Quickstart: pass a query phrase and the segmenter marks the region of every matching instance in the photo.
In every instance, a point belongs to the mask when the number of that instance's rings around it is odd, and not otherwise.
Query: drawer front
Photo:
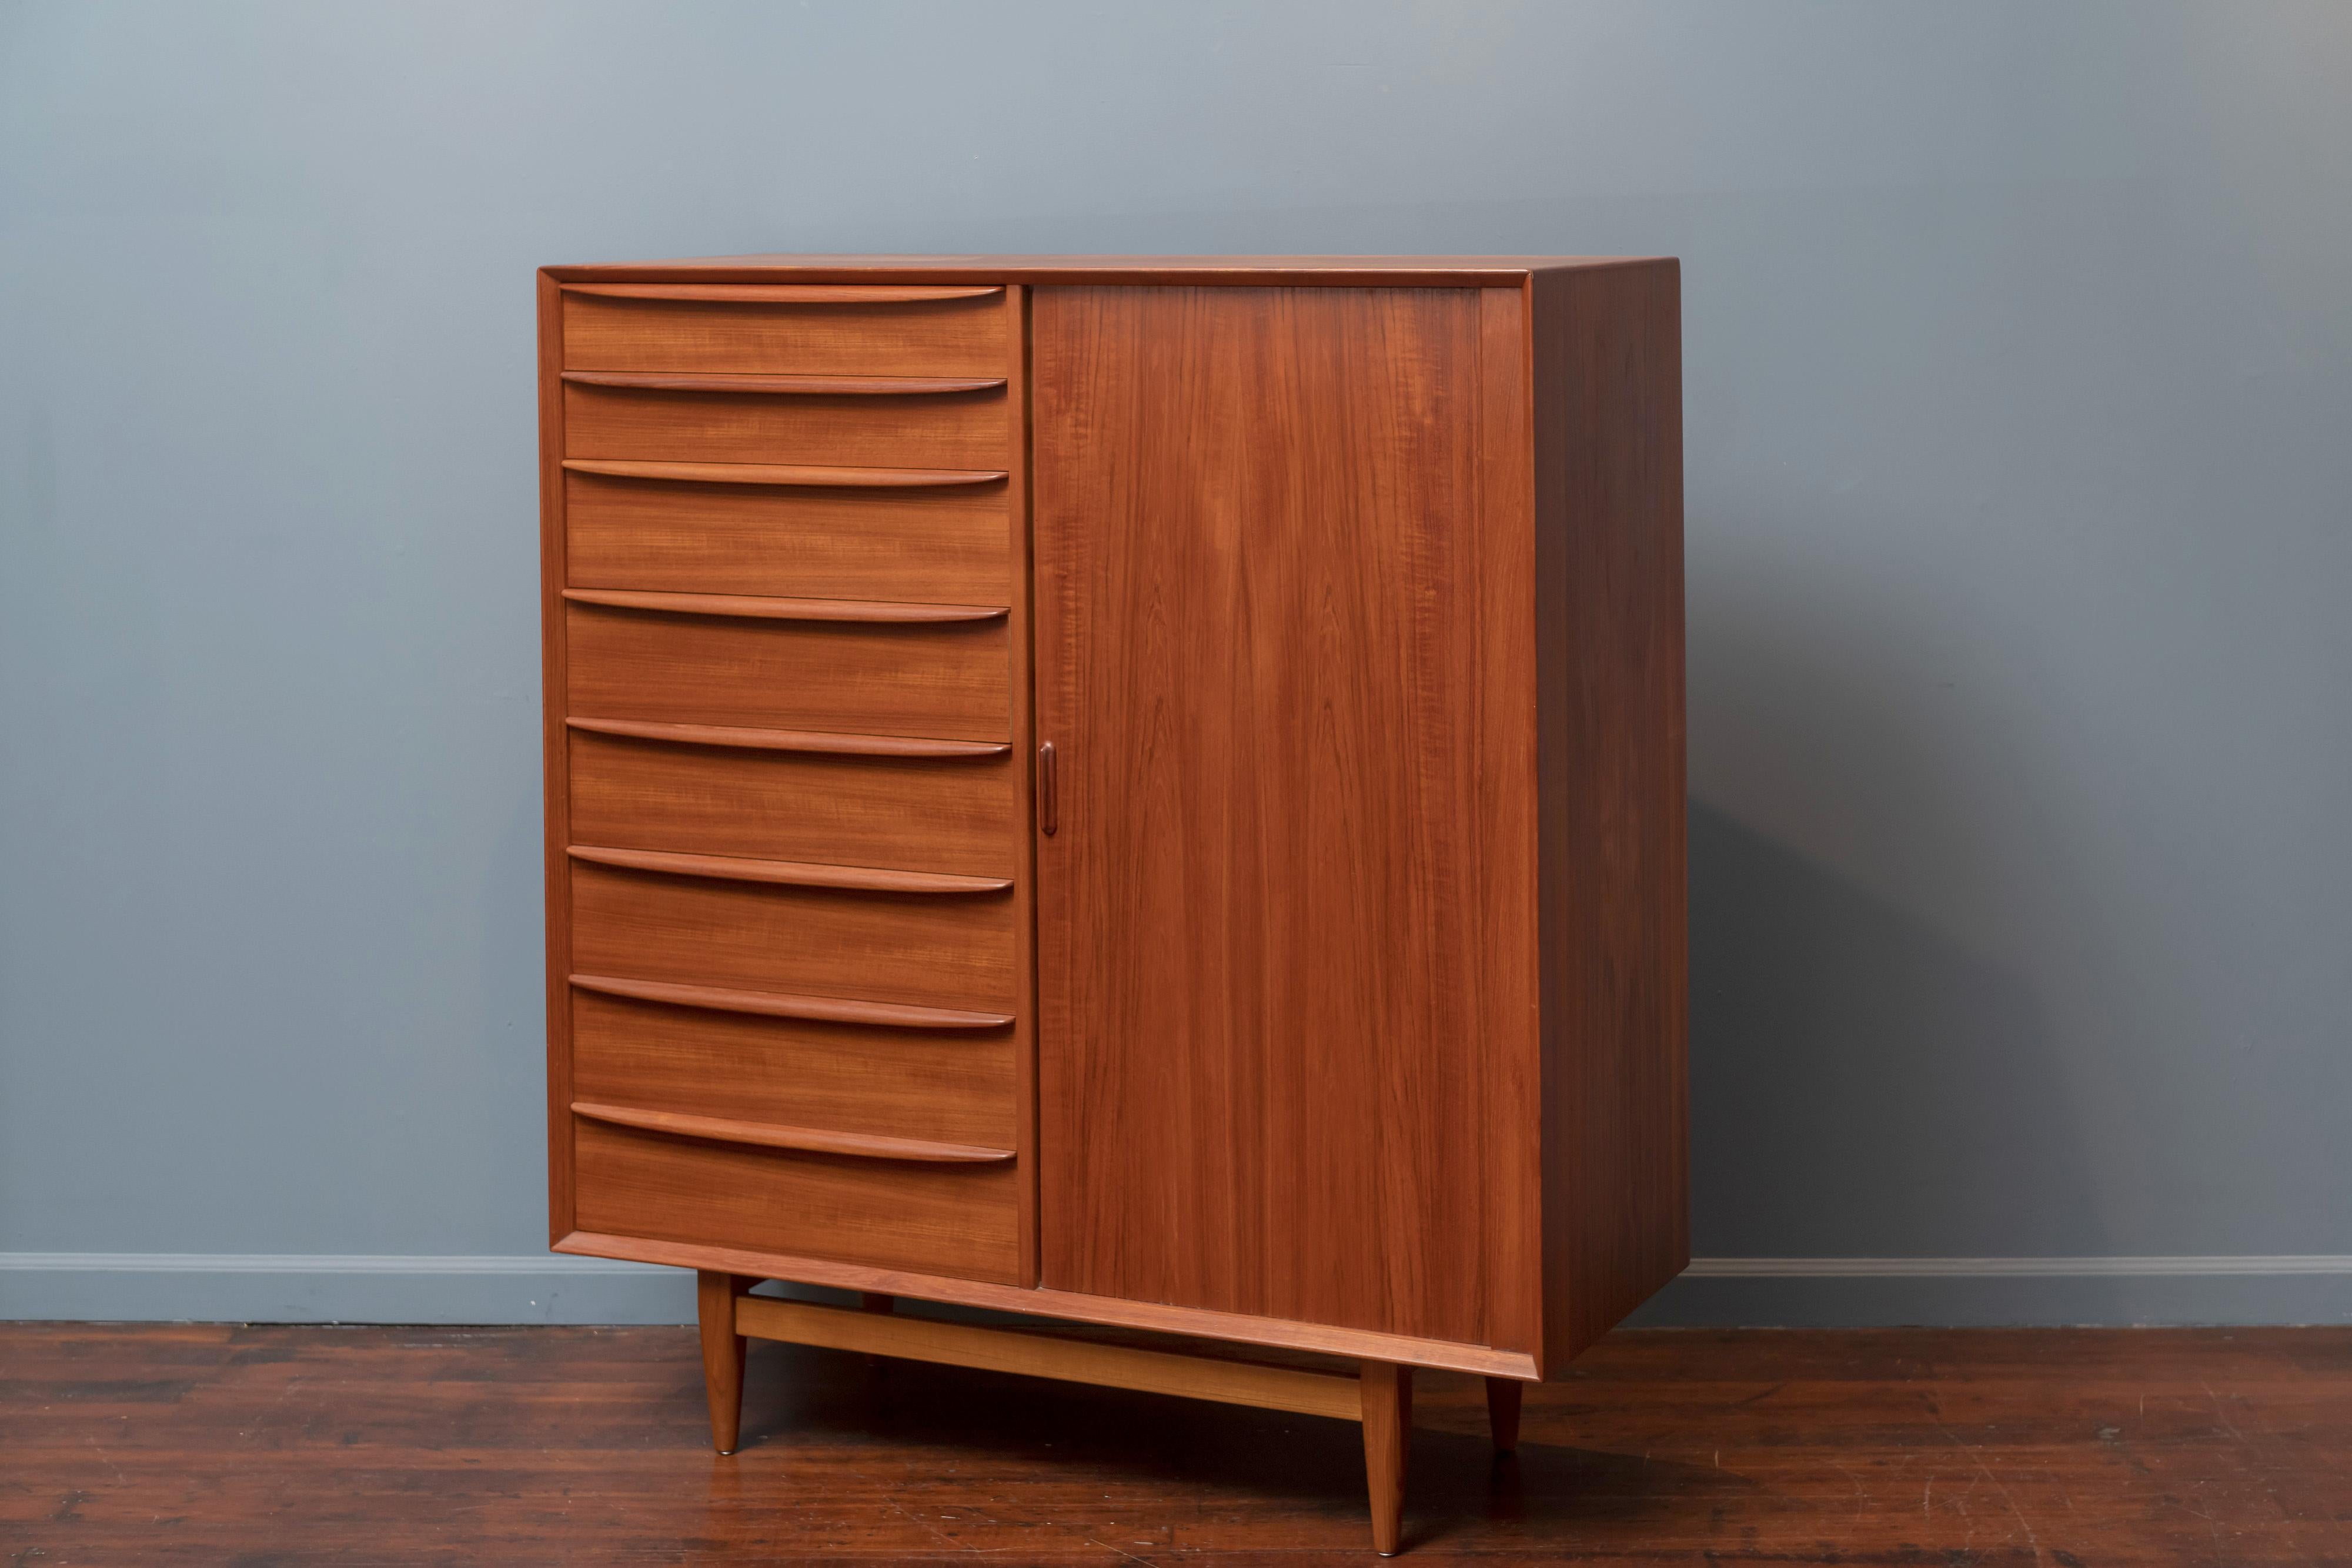
[[[1003,621],[920,625],[791,621],[664,613],[576,603],[567,606],[567,675],[571,715],[663,722],[1001,742],[1010,741],[1010,643]]]
[[[562,465],[555,549],[563,569],[549,802],[561,912],[553,1081],[574,1111],[556,1143],[558,1223],[576,1229],[1009,1283],[1034,1280],[1023,1243],[1028,1176],[1025,756],[1013,756],[1016,570],[1025,552],[1013,469],[1020,339],[1006,289],[690,284],[572,286],[551,295],[563,363],[547,368],[549,463]]]
[[[997,606],[1011,603],[1011,534],[1004,484],[919,490],[818,489],[726,484],[685,484],[573,473],[565,478],[569,586],[596,588]]]
[[[1017,872],[1015,783],[1010,757],[894,758],[685,745],[574,731],[569,737],[572,836],[577,844],[1010,878]]]
[[[643,1132],[573,1119],[577,1226],[590,1231],[815,1258],[1009,1283],[1018,1281],[1017,1176],[1013,1165],[962,1167],[777,1152]]]
[[[1009,331],[1002,291],[952,300],[830,303],[723,301],[625,298],[566,290],[563,298],[563,353],[565,369],[631,371],[997,377],[1007,374]]]
[[[579,973],[729,988],[1010,1013],[1016,1005],[1014,909],[1009,894],[888,894],[685,876],[574,862],[571,868],[572,967]]]
[[[1003,470],[1009,460],[1006,402],[1003,389],[931,395],[814,395],[793,393],[687,392],[571,384],[564,388],[564,436],[567,457],[647,461],[766,463],[789,465]]]
[[[578,1101],[772,1124],[1007,1149],[1016,1141],[1014,1061],[1009,1030],[912,1030],[766,1017],[642,1001],[577,989],[572,992],[573,1094]]]

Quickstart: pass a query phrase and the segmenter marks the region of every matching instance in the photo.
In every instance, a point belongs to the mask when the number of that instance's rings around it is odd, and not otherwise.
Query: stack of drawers
[[[560,303],[559,515],[551,519],[551,694],[562,725],[551,737],[553,925],[569,1051],[559,1038],[555,1127],[572,1148],[571,1228],[1011,1283],[1031,1282],[1024,1239],[1029,979],[1025,770],[1014,745],[1027,711],[1021,628],[1019,297],[1004,287],[568,286]]]

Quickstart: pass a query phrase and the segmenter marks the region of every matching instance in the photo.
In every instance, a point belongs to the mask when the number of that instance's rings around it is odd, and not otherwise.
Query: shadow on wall
[[[2045,1023],[2025,980],[1970,953],[1926,924],[1713,807],[1694,800],[1690,819],[1694,1250],[1703,1256],[1786,1257],[1972,1256],[2016,1252],[2020,1236],[2048,1231],[2097,1206]]]
[[[1932,926],[1714,807],[1694,800],[1690,814],[1693,1251],[1696,1258],[1873,1260],[2028,1258],[2101,1253],[2101,1191],[2044,1012],[2024,977],[1975,955]],[[1978,1324],[2166,1321],[2181,1307],[2147,1304],[2129,1277],[2074,1273],[2042,1281],[1967,1263],[1894,1274],[1826,1271],[1683,1278],[1633,1318],[1649,1326]],[[2195,1321],[2242,1321],[2245,1309],[2220,1296],[2187,1310]]]
[[[1831,544],[1792,523],[1765,557],[1726,537],[1713,572],[1692,582],[1693,797],[1689,814],[1694,1253],[1706,1258],[2011,1257],[2102,1252],[2108,1244],[2101,1171],[2089,1155],[2079,1082],[2045,992],[2054,930],[2096,940],[2050,830],[2066,815],[2042,769],[2049,714],[1986,637],[1955,585],[1922,582],[1913,562]]]

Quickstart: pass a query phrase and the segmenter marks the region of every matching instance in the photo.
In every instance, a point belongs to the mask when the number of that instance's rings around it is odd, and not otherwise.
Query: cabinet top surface
[[[544,273],[558,282],[729,282],[1255,284],[1264,286],[1517,287],[1531,274],[1633,266],[1675,266],[1668,257],[1477,256],[1351,256],[791,255],[772,254],[547,267]]]

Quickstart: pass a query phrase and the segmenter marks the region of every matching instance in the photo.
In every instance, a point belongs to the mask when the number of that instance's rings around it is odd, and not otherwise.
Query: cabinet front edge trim
[[[961,1279],[740,1249],[575,1230],[552,1244],[557,1252],[737,1273],[749,1277],[845,1289],[1070,1321],[1529,1381],[1542,1378],[1543,1364],[1536,1354],[1326,1325]]]

